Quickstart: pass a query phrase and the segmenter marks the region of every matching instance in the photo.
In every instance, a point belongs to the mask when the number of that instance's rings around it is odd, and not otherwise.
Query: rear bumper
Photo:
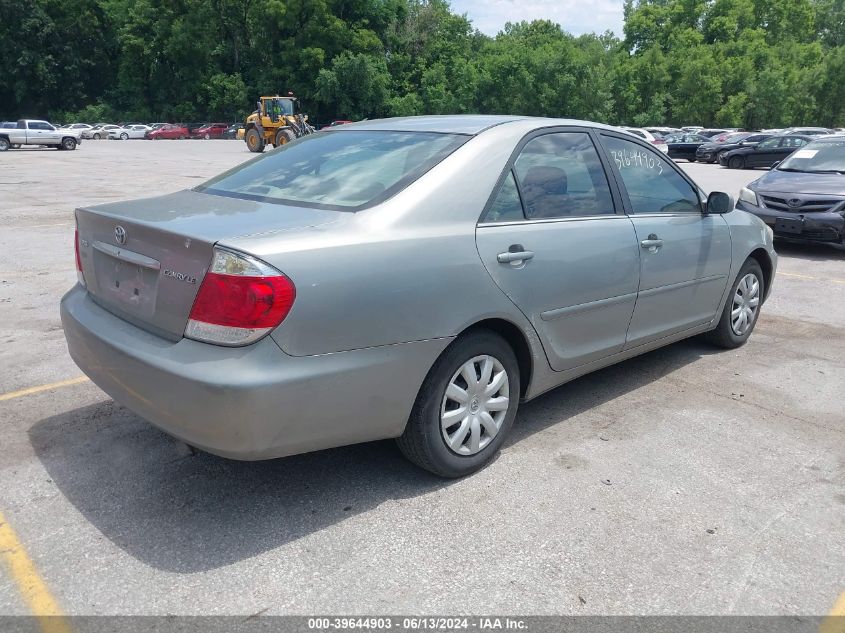
[[[809,212],[800,214],[778,211],[764,207],[758,207],[741,200],[736,203],[738,208],[758,216],[773,230],[776,237],[810,240],[824,242],[845,242],[845,217],[838,212]],[[801,221],[802,228],[800,233],[779,231],[777,227],[779,219],[797,220]]]
[[[439,339],[308,357],[292,357],[283,353],[270,336],[244,348],[226,348],[183,339],[173,344],[123,321],[94,303],[83,288],[77,285],[61,300],[61,316],[70,355],[83,372],[106,393],[165,432],[203,450],[229,458],[252,460],[271,458],[401,435],[418,391],[429,368],[451,339]]]

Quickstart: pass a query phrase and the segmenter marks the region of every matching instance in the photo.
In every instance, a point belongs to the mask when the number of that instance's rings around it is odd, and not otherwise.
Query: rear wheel
[[[10,142],[6,138],[0,137],[0,151],[7,151],[11,146]]]
[[[120,139],[123,140],[128,140],[128,138],[129,138],[127,133],[121,133],[120,135]]]
[[[94,139],[92,140],[99,140],[101,139],[101,135],[99,133],[95,133],[92,138]]]
[[[283,129],[278,131],[275,137],[275,146],[278,147],[290,142],[295,139],[295,136],[291,130]]]
[[[397,441],[399,448],[408,459],[422,468],[443,477],[456,478],[470,474],[482,468],[495,456],[505,439],[516,415],[520,393],[519,367],[514,352],[505,340],[488,330],[478,330],[461,336],[450,345],[435,363],[422,385],[404,433]]]
[[[256,153],[260,153],[264,151],[265,143],[263,138],[255,128],[252,128],[247,131],[245,138],[249,151]]]
[[[745,166],[745,161],[742,157],[738,156],[734,156],[729,159],[728,163],[728,167],[732,169],[743,169]]]
[[[71,137],[65,137],[61,143],[60,148],[66,150],[71,151],[76,149],[77,144],[75,139]]]
[[[756,324],[758,318],[762,300],[765,295],[765,282],[761,267],[755,259],[749,258],[744,263],[735,280],[718,325],[715,329],[707,333],[707,338],[713,343],[721,347],[730,349],[742,346],[750,336]]]
[[[205,133],[204,138],[206,140],[210,140],[211,137],[209,133]]]

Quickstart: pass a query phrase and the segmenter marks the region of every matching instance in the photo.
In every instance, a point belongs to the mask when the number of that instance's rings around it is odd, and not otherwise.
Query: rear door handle
[[[500,263],[515,263],[532,259],[534,255],[534,251],[521,250],[519,251],[510,251],[497,254],[497,261]]]
[[[651,253],[655,253],[662,247],[664,243],[662,239],[658,238],[657,234],[650,234],[647,239],[641,241],[641,247],[647,250]]]

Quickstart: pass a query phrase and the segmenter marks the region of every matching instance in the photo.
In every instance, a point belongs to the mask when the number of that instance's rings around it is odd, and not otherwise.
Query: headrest
[[[530,168],[522,182],[523,187],[537,187],[543,190],[547,194],[567,194],[568,181],[566,172],[561,168],[544,166]]]

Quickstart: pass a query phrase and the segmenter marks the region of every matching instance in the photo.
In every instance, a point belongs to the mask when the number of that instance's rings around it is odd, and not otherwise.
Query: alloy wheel
[[[737,287],[734,295],[731,316],[731,328],[736,336],[743,336],[753,324],[759,306],[760,298],[759,294],[760,286],[757,276],[752,273],[748,273],[741,280]]]
[[[503,364],[493,356],[481,355],[466,361],[451,378],[442,401],[440,417],[442,437],[449,449],[460,455],[474,455],[484,449],[496,436],[505,420],[510,402],[509,378]]]

